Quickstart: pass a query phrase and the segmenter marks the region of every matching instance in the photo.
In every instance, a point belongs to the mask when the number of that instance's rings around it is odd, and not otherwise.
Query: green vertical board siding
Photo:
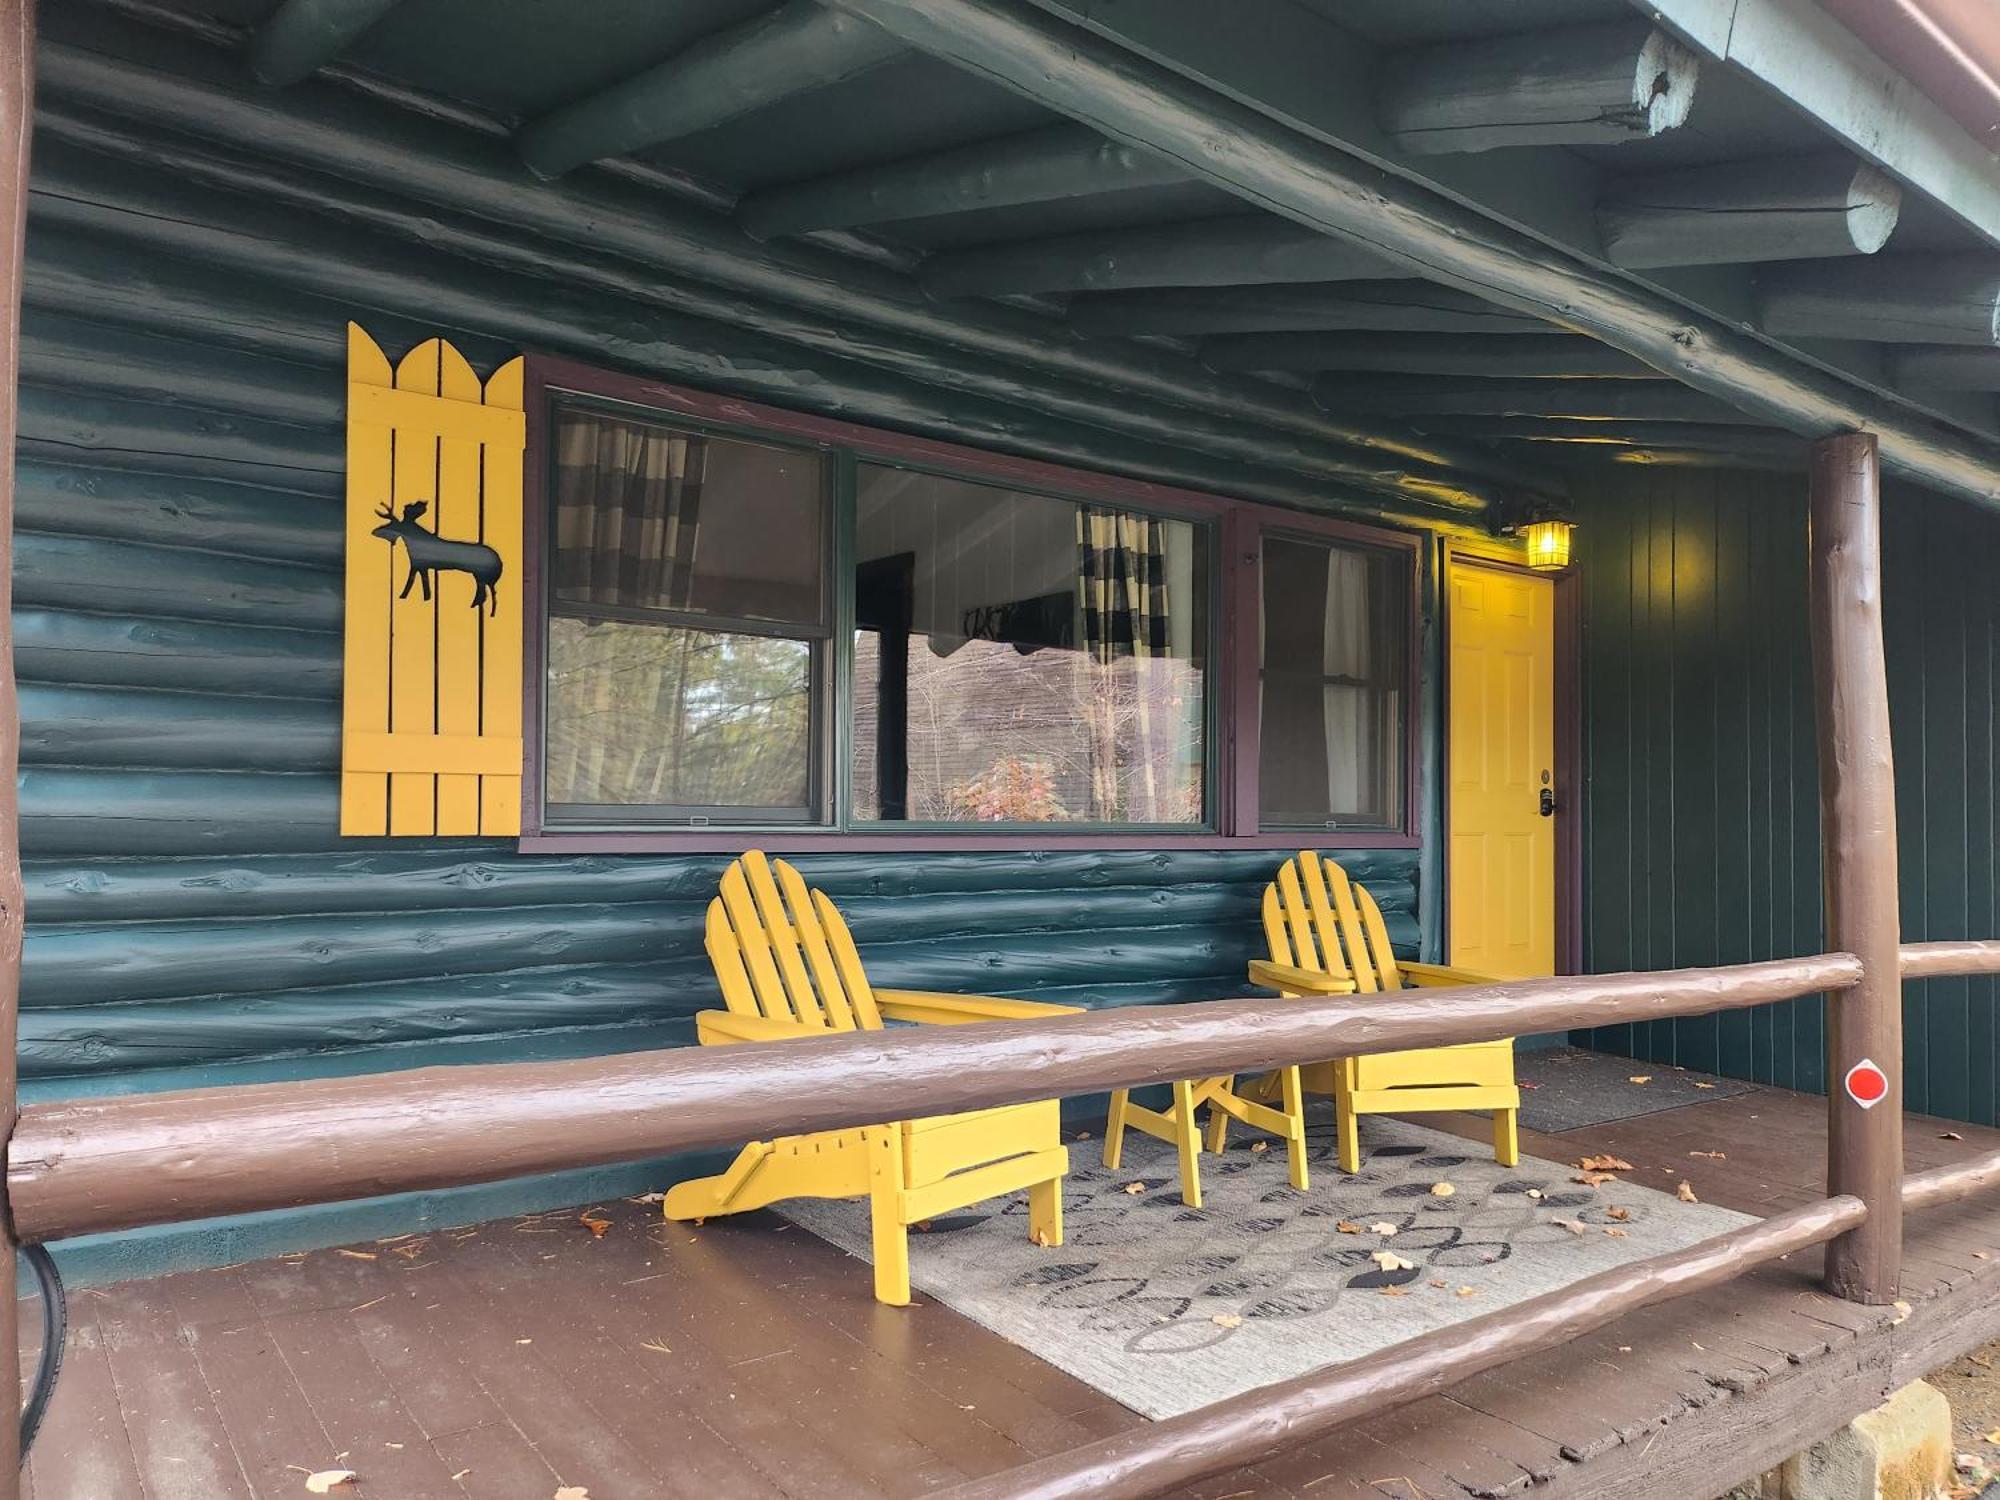
[[[29,889],[21,1047],[29,1093],[44,1097],[687,1044],[693,1012],[717,1002],[700,933],[721,857],[521,857],[506,843],[338,839],[344,320],[354,318],[394,348],[443,332],[484,367],[559,335],[562,353],[670,378],[695,379],[717,359],[678,350],[656,307],[640,297],[517,276],[324,214],[141,170],[51,134],[32,183],[22,369],[16,611],[22,696],[22,834]],[[852,851],[798,860],[843,905],[878,983],[1114,1005],[1241,994],[1247,960],[1261,950],[1259,899],[1279,851],[1066,852],[1058,835],[1047,854],[872,855]],[[943,401],[767,327],[746,299],[740,323],[704,325],[699,351],[729,350],[765,393],[786,382],[812,408],[899,427]],[[1052,423],[1024,369],[1019,403],[954,395],[968,441],[1003,432],[1016,447],[1084,442],[1078,423]],[[1399,947],[1420,952],[1419,855],[1412,849],[1341,856],[1384,902]],[[1216,473],[1204,460],[1160,444],[1144,465],[1193,486]],[[170,213],[117,209],[139,180],[173,200]],[[342,257],[337,287],[315,269],[336,244]],[[1434,602],[1426,590],[1426,650],[1435,655]],[[493,243],[520,249],[520,235],[496,222]],[[1434,772],[1417,792],[1432,817]],[[1107,455],[1137,451],[1106,433]]]
[[[1577,535],[1583,583],[1586,764],[1586,958],[1596,971],[1728,963],[1816,951],[1822,946],[1817,788],[1805,598],[1806,542],[1803,479],[1766,474],[1664,471],[1594,478]],[[2000,689],[1999,612],[1985,562],[2000,546],[2000,520],[1925,493],[1891,486],[1884,500],[1885,631],[1897,770],[1900,880],[1905,936],[1912,940],[2000,935],[1994,693]],[[1809,1090],[1825,1089],[1823,1003],[1815,998],[1722,1017],[1694,1017],[1579,1033],[1593,1045],[1651,1060]],[[1987,1124],[2000,1120],[1993,979],[1912,983],[1905,992],[1907,1094],[1912,1108]]]

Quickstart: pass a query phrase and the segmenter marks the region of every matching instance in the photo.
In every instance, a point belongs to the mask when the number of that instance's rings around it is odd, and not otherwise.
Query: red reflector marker
[[[1888,1094],[1888,1080],[1882,1069],[1870,1059],[1863,1059],[1852,1067],[1844,1077],[1845,1090],[1851,1098],[1864,1109],[1872,1108]]]

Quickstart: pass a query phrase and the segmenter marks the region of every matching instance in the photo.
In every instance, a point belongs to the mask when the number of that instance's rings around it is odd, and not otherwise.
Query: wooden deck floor
[[[34,1500],[238,1500],[302,1496],[308,1471],[340,1465],[359,1471],[355,1500],[550,1500],[560,1485],[584,1486],[591,1500],[709,1497],[914,1496],[1134,1425],[1140,1417],[935,1303],[899,1312],[872,1303],[867,1273],[819,1240],[764,1215],[700,1228],[662,1226],[651,1209],[619,1202],[601,1239],[569,1212],[79,1293],[67,1366],[29,1472]],[[1586,1495],[1709,1497],[1835,1424],[1827,1412],[1888,1391],[2000,1333],[2000,1203],[1928,1213],[1911,1224],[1903,1310],[1861,1310],[1815,1291],[1816,1255],[1773,1266],[1735,1286],[1637,1314],[1561,1350],[1467,1382],[1451,1392],[1262,1466],[1187,1491],[1201,1497]],[[1528,1153],[1557,1161],[1609,1149],[1660,1186],[1687,1176],[1706,1200],[1758,1214],[1804,1204],[1819,1193],[1823,1100],[1769,1090],[1587,1130],[1524,1139]],[[2000,1145],[2000,1133],[1911,1117],[1908,1156],[1915,1169]]]

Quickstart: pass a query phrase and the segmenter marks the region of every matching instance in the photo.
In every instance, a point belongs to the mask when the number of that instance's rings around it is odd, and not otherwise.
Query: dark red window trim
[[[1417,848],[1419,804],[1420,562],[1425,542],[1419,535],[896,433],[607,371],[553,356],[529,355],[525,364],[527,423],[523,597],[535,602],[524,650],[523,852],[736,853],[753,846],[774,852],[1005,850],[1293,849],[1304,843],[1333,843],[1343,848]],[[889,831],[710,828],[546,829],[543,773],[544,567],[549,525],[550,411],[556,394],[571,394],[853,453],[860,458],[933,468],[1064,496],[1100,499],[1213,523],[1221,551],[1216,734],[1209,753],[1217,759],[1215,829],[1192,832]],[[1265,529],[1404,550],[1409,560],[1409,649],[1403,828],[1392,831],[1257,830],[1257,547]]]

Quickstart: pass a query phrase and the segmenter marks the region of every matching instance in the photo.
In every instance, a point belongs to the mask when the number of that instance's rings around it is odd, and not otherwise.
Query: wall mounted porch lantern
[[[1525,546],[1527,567],[1539,571],[1560,571],[1571,563],[1574,524],[1565,519],[1544,516],[1528,522],[1517,528]]]

